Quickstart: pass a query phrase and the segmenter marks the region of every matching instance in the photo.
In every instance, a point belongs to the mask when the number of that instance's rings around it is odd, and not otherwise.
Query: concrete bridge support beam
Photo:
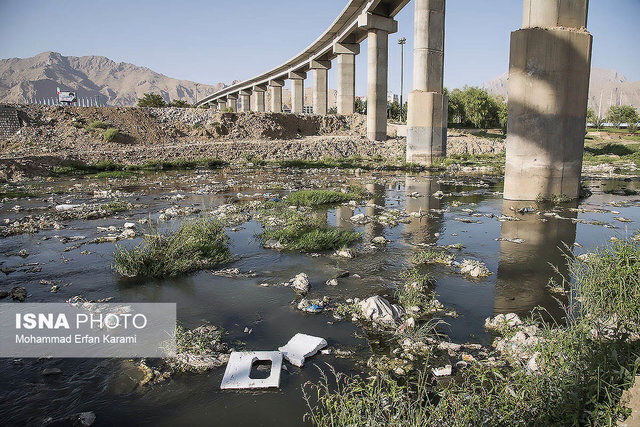
[[[354,44],[338,43],[334,45],[333,52],[338,55],[338,69],[337,77],[338,81],[337,98],[337,112],[341,115],[349,115],[355,113],[355,79],[356,71],[355,56],[360,53],[360,44]]]
[[[435,158],[446,156],[446,151],[448,113],[448,97],[443,94],[445,19],[446,0],[415,0],[414,33],[414,54],[413,89],[408,98],[407,161],[430,166]]]
[[[251,110],[251,91],[241,91],[240,94],[240,102],[241,100],[240,111],[243,112],[250,112]]]
[[[292,72],[288,74],[292,84],[291,95],[291,112],[294,114],[303,114],[304,110],[304,81],[306,78],[306,73],[302,72]]]
[[[328,115],[328,71],[331,67],[331,61],[324,61],[312,60],[310,63],[310,67],[314,72],[313,104],[313,113],[319,115]]]
[[[229,95],[227,98],[227,108],[232,110],[230,111],[236,113],[237,111],[237,104],[238,96],[236,95]]]
[[[387,100],[388,78],[388,35],[397,32],[398,23],[391,18],[367,13],[360,16],[358,20],[359,28],[368,30],[368,90],[367,113],[367,136],[370,141],[383,141],[387,139]]]
[[[253,86],[253,107],[252,111],[257,112],[265,112],[265,98],[266,86]]]
[[[270,104],[270,111],[274,113],[282,113],[282,89],[284,85],[284,81],[280,80],[272,80],[269,82]]]
[[[509,78],[508,134],[506,144],[506,162],[504,198],[510,200],[534,200],[539,196],[549,199],[553,195],[564,195],[572,199],[578,198],[580,186],[591,62],[592,36],[586,29],[588,8],[588,0],[524,0],[523,29],[512,32]]]
[[[222,99],[218,99],[218,111],[220,111],[222,112],[226,110],[227,106],[227,100],[223,98]]]

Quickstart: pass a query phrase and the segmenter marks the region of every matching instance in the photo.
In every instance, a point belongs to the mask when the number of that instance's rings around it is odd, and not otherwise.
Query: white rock
[[[127,229],[134,229],[136,228],[136,224],[135,223],[127,222],[125,223],[124,224],[124,228]]]
[[[325,339],[304,334],[298,333],[284,346],[279,348],[285,359],[294,365],[302,368],[306,358],[315,354],[323,348],[327,346],[327,343]]]
[[[342,249],[344,250],[340,250],[336,251],[335,255],[341,257],[350,259],[354,258],[354,254],[352,250],[350,249]]]
[[[334,278],[326,281],[326,285],[331,286],[337,286],[338,284],[338,280]]]
[[[385,238],[381,236],[378,236],[372,239],[372,243],[378,245],[386,245],[388,242]]]
[[[373,296],[359,303],[364,318],[370,321],[386,323],[395,323],[405,312],[401,306],[391,304],[385,299],[379,296]]]

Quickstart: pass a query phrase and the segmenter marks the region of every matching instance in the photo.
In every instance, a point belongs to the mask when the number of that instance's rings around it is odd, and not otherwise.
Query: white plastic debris
[[[62,204],[56,206],[56,211],[68,211],[76,209],[81,208],[82,205],[76,204]]]
[[[292,287],[296,289],[298,291],[304,293],[308,292],[310,285],[308,277],[308,275],[304,273],[300,273],[293,279],[292,280]]]
[[[279,387],[280,378],[282,366],[282,353],[277,351],[262,351],[260,352],[233,352],[230,356],[221,385],[221,389],[247,389],[270,388],[275,388]],[[264,379],[254,379],[250,377],[252,366],[256,361],[270,361],[272,365],[269,377]]]
[[[391,304],[385,299],[379,296],[374,296],[360,302],[359,304],[361,308],[363,316],[368,320],[376,322],[389,323],[395,323],[405,312],[401,306]]]
[[[302,367],[306,358],[315,354],[320,350],[327,346],[327,343],[325,339],[304,334],[298,333],[284,346],[279,348],[285,359],[295,366]]]
[[[446,365],[446,366],[439,368],[433,368],[432,370],[433,374],[437,377],[450,376],[452,373],[452,366],[450,365]]]

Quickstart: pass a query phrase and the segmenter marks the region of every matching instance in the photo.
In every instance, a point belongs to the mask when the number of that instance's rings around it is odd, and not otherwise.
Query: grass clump
[[[110,128],[110,124],[106,122],[100,121],[91,121],[87,126],[88,129],[92,130],[103,129],[107,130],[106,129]]]
[[[310,252],[345,248],[361,238],[361,234],[330,227],[323,224],[309,213],[287,208],[282,202],[272,202],[266,205],[261,212],[261,217],[274,219],[263,232],[257,236],[262,242],[273,241],[279,242],[283,248],[288,250]]]
[[[287,202],[292,205],[301,206],[308,206],[310,207],[335,204],[348,202],[352,200],[362,200],[367,196],[367,192],[361,188],[354,188],[350,190],[352,191],[344,192],[325,190],[303,190],[292,193],[287,197]]]
[[[630,414],[621,402],[623,391],[631,386],[640,364],[640,242],[630,239],[625,241],[616,241],[581,260],[577,259],[569,261],[573,301],[568,311],[567,325],[546,324],[541,320],[534,340],[517,349],[496,353],[499,363],[474,363],[451,380],[433,386],[426,380],[430,378],[427,366],[417,378],[407,377],[401,383],[390,377],[378,374],[365,380],[334,373],[336,384],[330,384],[326,376],[317,384],[306,385],[314,394],[305,393],[310,412],[310,420],[316,425],[425,425],[429,426],[510,425],[617,425]]]
[[[109,213],[113,214],[127,211],[127,210],[131,209],[132,205],[127,202],[119,200],[114,200],[104,204],[100,205],[100,209]]]
[[[442,250],[438,250],[429,248],[420,251],[416,253],[412,256],[412,262],[417,265],[428,264],[439,264],[447,266],[451,265],[455,258],[454,256]]]
[[[136,175],[135,172],[129,171],[104,171],[98,173],[94,175],[96,178],[129,178]]]
[[[109,127],[103,133],[103,137],[105,141],[110,142],[114,141],[119,137],[120,133],[118,129],[117,128]]]
[[[167,233],[161,233],[157,226],[152,227],[145,236],[141,244],[131,249],[116,245],[113,267],[116,272],[124,277],[137,278],[160,278],[173,277],[203,269],[212,268],[219,264],[230,261],[231,255],[227,245],[227,237],[221,224],[207,216],[187,221],[181,225],[178,230]]]
[[[37,197],[37,194],[33,192],[28,191],[16,190],[9,190],[5,191],[0,191],[0,199],[6,199],[4,198],[13,199],[26,198]]]

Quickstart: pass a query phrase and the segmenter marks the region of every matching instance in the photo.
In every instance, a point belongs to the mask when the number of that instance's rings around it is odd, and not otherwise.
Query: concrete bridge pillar
[[[284,85],[284,80],[272,80],[269,82],[270,104],[270,111],[274,113],[282,113],[282,89]]]
[[[333,48],[333,53],[338,55],[338,74],[337,78],[338,82],[337,97],[337,112],[341,115],[349,115],[355,113],[355,70],[356,72],[355,56],[360,53],[360,44],[336,43]]]
[[[265,99],[266,85],[253,86],[253,111],[258,112],[265,112]]]
[[[288,78],[292,81],[291,100],[291,112],[294,114],[303,114],[304,110],[304,81],[307,76],[305,72],[290,72]]]
[[[310,69],[314,70],[313,108],[314,114],[321,115],[328,115],[328,71],[331,67],[331,61],[312,60],[310,63]]]
[[[398,23],[391,18],[367,13],[360,16],[358,20],[359,28],[368,30],[368,89],[367,112],[367,137],[373,141],[383,141],[387,139],[387,99],[388,77],[388,35],[397,32]]]
[[[222,99],[218,99],[217,104],[218,102],[218,111],[220,111],[222,112],[226,110],[227,106],[227,100],[224,98],[220,98]]]
[[[414,53],[413,90],[408,96],[407,161],[430,166],[435,158],[446,156],[447,127],[448,119],[448,97],[443,94],[444,48],[445,28],[445,12],[446,4],[445,0],[415,0],[414,31]]]
[[[504,198],[510,200],[535,200],[538,196],[549,198],[553,195],[565,195],[574,200],[579,196],[591,62],[592,36],[586,29],[588,10],[588,0],[524,0],[523,28],[512,33],[509,76],[508,125]]]
[[[247,90],[244,90],[240,92],[240,102],[241,100],[240,111],[243,112],[250,112],[251,110],[251,91]]]
[[[228,95],[227,98],[227,106],[228,110],[230,108],[232,113],[233,112],[237,112],[237,103],[238,97],[237,93],[232,95]]]

